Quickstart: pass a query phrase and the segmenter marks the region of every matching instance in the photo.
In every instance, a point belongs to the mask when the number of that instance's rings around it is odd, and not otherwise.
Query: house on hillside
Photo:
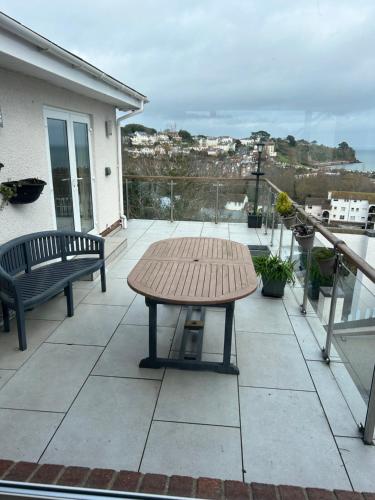
[[[331,206],[330,201],[324,198],[312,197],[307,197],[305,201],[305,211],[309,214],[320,220],[323,220],[328,222],[330,213]]]
[[[330,221],[340,221],[365,224],[370,220],[372,220],[372,214],[375,214],[375,194],[373,193],[339,191],[333,191],[328,193],[328,199],[331,200],[331,204]]]
[[[0,13],[0,164],[0,182],[36,177],[45,181],[46,185],[40,198],[32,204],[17,205],[7,204],[0,213],[0,244],[10,239],[26,233],[51,229],[69,229],[102,234],[119,225],[123,212],[122,181],[122,166],[119,129],[121,121],[143,110],[144,104],[149,102],[145,96],[4,14]],[[122,113],[117,117],[117,111]]]

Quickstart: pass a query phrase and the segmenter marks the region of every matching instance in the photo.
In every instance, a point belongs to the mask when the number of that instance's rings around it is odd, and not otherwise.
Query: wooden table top
[[[223,239],[199,237],[185,237],[183,238],[172,238],[156,242],[151,245],[130,273],[127,280],[129,285],[134,291],[152,299],[173,304],[203,305],[228,303],[249,295],[257,289],[257,280],[249,250],[245,245]]]

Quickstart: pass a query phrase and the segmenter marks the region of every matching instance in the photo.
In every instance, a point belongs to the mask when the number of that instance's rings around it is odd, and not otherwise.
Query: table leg
[[[162,367],[157,360],[157,302],[147,298],[145,300],[146,305],[149,309],[149,357],[142,359],[139,366],[141,367],[156,368]]]
[[[232,336],[233,327],[234,307],[234,301],[226,305],[225,326],[224,346],[223,361],[223,366],[224,370],[228,369],[231,363],[231,358]]]

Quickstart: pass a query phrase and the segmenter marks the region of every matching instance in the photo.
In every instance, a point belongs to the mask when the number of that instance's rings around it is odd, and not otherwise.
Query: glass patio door
[[[54,205],[56,217],[56,227],[60,230],[73,230],[89,232],[95,229],[94,216],[93,191],[92,186],[94,179],[91,172],[90,131],[89,119],[83,115],[52,110],[48,109],[45,113],[49,144],[50,162],[52,177]]]

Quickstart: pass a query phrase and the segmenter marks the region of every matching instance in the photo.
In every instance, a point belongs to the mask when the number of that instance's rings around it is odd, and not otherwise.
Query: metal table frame
[[[217,362],[186,359],[176,359],[162,358],[157,356],[157,304],[168,304],[164,302],[146,297],[145,301],[146,305],[149,309],[149,357],[142,359],[139,365],[142,368],[157,368],[166,367],[179,369],[192,370],[212,371],[220,373],[239,375],[239,369],[235,365],[231,363],[231,352],[234,309],[234,301],[222,304],[199,304],[199,306],[226,308],[225,319],[224,349],[222,362]]]

